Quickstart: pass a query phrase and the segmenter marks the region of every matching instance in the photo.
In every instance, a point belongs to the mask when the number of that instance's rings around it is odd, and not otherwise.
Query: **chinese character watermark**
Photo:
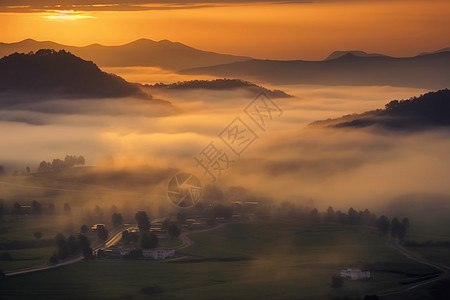
[[[202,192],[202,188],[200,180],[192,174],[188,173],[179,173],[172,177],[168,184],[167,191],[167,195],[170,201],[175,205],[179,207],[190,207],[196,204],[199,200]]]
[[[231,152],[227,153],[223,148],[217,145],[212,141],[195,156],[193,158],[196,167],[200,167],[203,172],[203,176],[208,176],[213,183],[225,172],[229,170],[230,166],[259,138],[257,131],[261,132],[265,132],[270,122],[276,118],[280,118],[283,112],[277,104],[268,96],[266,92],[262,91],[247,105],[243,111],[245,115],[241,116],[237,116],[220,132],[218,136],[220,140]],[[189,207],[194,205],[199,201],[202,191],[201,183],[195,176],[189,173],[181,173],[174,176],[170,181],[168,187],[168,196],[170,201],[179,207]]]

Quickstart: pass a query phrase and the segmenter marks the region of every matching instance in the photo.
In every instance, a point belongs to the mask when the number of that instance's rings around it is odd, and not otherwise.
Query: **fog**
[[[450,130],[434,130],[418,132],[391,132],[374,128],[348,129],[318,128],[307,125],[314,121],[381,108],[391,100],[409,98],[427,91],[419,89],[381,86],[363,87],[341,86],[337,87],[292,85],[284,86],[263,85],[268,88],[278,88],[294,96],[290,98],[273,99],[284,113],[269,122],[265,131],[252,124],[243,110],[257,95],[244,90],[222,91],[193,90],[152,92],[153,98],[170,102],[130,99],[55,99],[32,104],[10,107],[0,110],[0,139],[2,143],[0,151],[0,163],[9,172],[24,170],[28,165],[34,173],[42,160],[63,159],[66,154],[84,155],[87,166],[93,166],[83,180],[81,175],[68,191],[57,192],[67,201],[83,198],[79,209],[92,209],[95,205],[88,205],[90,201],[130,208],[129,204],[143,205],[154,211],[162,205],[169,209],[168,202],[163,196],[167,182],[173,174],[182,171],[196,174],[204,185],[211,183],[201,168],[197,167],[193,158],[212,141],[235,161],[217,179],[215,185],[224,191],[233,186],[244,187],[253,196],[280,202],[287,200],[324,209],[329,205],[345,209],[352,205],[357,209],[380,208],[393,198],[407,194],[422,193],[450,194],[449,173]],[[218,135],[238,116],[253,128],[258,137],[238,158],[221,140]],[[147,68],[115,68],[116,72],[127,79],[146,83],[165,82],[183,79],[169,74],[147,74]],[[45,181],[47,187],[68,189],[58,179]],[[2,192],[0,197],[7,198],[13,191],[12,186],[0,185]],[[48,190],[39,190],[43,198]],[[74,191],[86,193],[81,198]]]

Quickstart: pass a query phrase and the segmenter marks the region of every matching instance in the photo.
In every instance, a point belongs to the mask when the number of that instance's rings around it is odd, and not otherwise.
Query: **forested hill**
[[[145,96],[138,85],[130,83],[118,76],[101,71],[93,62],[84,60],[64,50],[56,51],[48,49],[41,49],[35,53],[31,52],[29,54],[15,53],[0,59],[0,93],[9,94],[55,95],[76,98],[99,98],[108,97]]]
[[[436,126],[450,126],[450,89],[444,89],[434,92],[430,92],[420,96],[411,98],[407,100],[394,100],[386,104],[385,108],[360,114],[347,115],[340,118],[317,121],[311,124],[315,126],[350,127],[365,127],[373,125],[378,125],[386,128],[395,129],[418,129]]]
[[[249,90],[254,92],[263,91],[269,96],[275,98],[282,98],[293,97],[283,91],[275,89],[271,90],[266,88],[247,81],[245,81],[238,79],[216,79],[214,80],[199,80],[185,81],[169,84],[158,83],[153,85],[146,85],[146,87],[156,89],[180,90],[197,89],[220,90],[227,90],[241,88]]]

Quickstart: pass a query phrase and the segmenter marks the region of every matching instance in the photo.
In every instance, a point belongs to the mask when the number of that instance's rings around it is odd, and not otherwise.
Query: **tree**
[[[88,239],[85,235],[81,234],[79,234],[78,237],[79,244],[82,254],[85,257],[83,258],[89,259],[93,257],[93,251],[91,247],[90,248],[90,243]]]
[[[51,170],[51,164],[46,162],[47,161],[42,161],[39,166],[38,168],[38,172],[47,172]]]
[[[172,223],[169,227],[168,229],[168,233],[171,238],[175,238],[179,236],[181,232],[181,231],[178,227],[177,225]]]
[[[137,221],[140,232],[144,233],[149,231],[150,227],[150,222],[148,217],[145,211],[138,211],[135,216],[135,220]]]
[[[80,232],[84,234],[88,232],[88,226],[86,225],[82,225],[80,228]]]
[[[27,166],[25,170],[26,174],[29,175],[31,171],[31,170],[29,166]]]
[[[355,225],[357,224],[358,214],[351,206],[347,214],[347,223],[351,225]]]
[[[407,228],[402,224],[401,223],[398,229],[398,236],[400,240],[403,240],[407,233]]]
[[[80,250],[80,246],[78,241],[77,240],[75,236],[71,235],[67,240],[67,244],[68,250],[70,255],[74,255],[78,254]]]
[[[63,234],[57,234],[55,238],[56,244],[58,248],[58,258],[60,259],[64,259],[68,257],[69,255],[69,251],[66,239]]]
[[[35,215],[37,215],[41,214],[41,205],[38,201],[34,200],[32,203],[31,208],[31,213]]]
[[[157,236],[153,234],[149,233],[146,232],[141,235],[141,247],[142,249],[155,248],[157,247],[159,242]]]
[[[390,233],[392,237],[397,237],[399,236],[399,232],[400,230],[401,224],[397,218],[393,218],[390,225]]]
[[[97,231],[97,235],[100,241],[106,241],[108,237],[109,234],[107,229],[105,227],[101,226],[102,227],[98,227]]]
[[[327,222],[331,222],[335,221],[335,213],[334,209],[330,206],[331,207],[328,207],[325,217],[325,219]]]
[[[123,223],[123,218],[121,214],[119,213],[113,213],[112,216],[111,220],[112,220],[113,225],[117,227],[121,226]]]
[[[36,239],[40,239],[42,237],[42,233],[40,232],[36,232],[33,234]]]
[[[83,156],[79,156],[77,159],[77,160],[76,164],[79,165],[84,165],[85,163],[85,158]]]
[[[380,216],[376,223],[376,225],[379,230],[383,235],[387,235],[389,233],[390,225],[389,219],[385,216],[383,215],[381,216]]]
[[[55,264],[57,263],[59,259],[58,260],[58,256],[55,252],[49,259],[49,261],[51,264]]]

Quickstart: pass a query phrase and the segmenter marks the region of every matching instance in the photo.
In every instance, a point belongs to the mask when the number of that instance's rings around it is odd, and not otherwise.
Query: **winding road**
[[[8,277],[27,274],[42,271],[56,268],[79,262],[85,258],[80,255],[75,257],[59,262],[55,264],[47,264],[19,270],[14,271],[4,272],[5,276]],[[128,230],[128,228],[124,228],[119,230],[115,230],[112,234],[110,238],[98,245],[93,247],[93,251],[102,250],[110,247],[120,241],[123,230]],[[132,227],[134,226],[129,226]]]
[[[380,297],[392,295],[399,294],[412,290],[421,286],[429,284],[449,277],[450,273],[450,267],[436,263],[423,258],[401,246],[397,239],[391,239],[387,242],[387,246],[392,248],[396,250],[408,258],[422,264],[429,266],[438,270],[443,273],[441,275],[413,284],[403,289],[393,291],[392,289],[383,291],[378,294]]]

